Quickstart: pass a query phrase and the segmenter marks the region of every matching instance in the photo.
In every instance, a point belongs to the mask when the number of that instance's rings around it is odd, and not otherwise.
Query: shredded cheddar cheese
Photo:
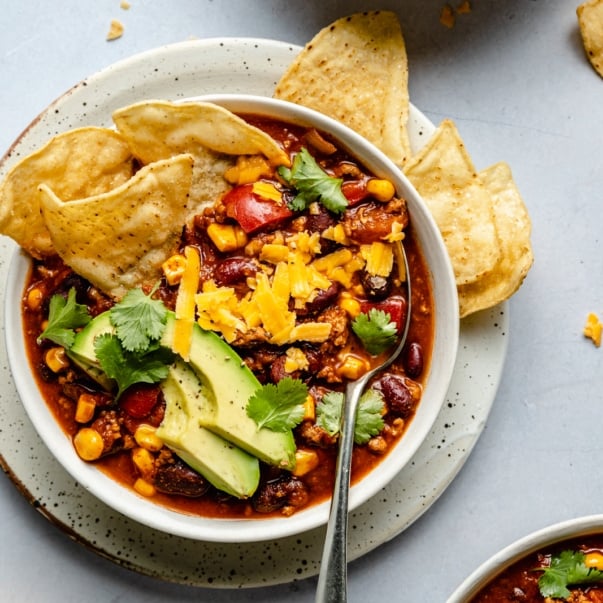
[[[184,251],[185,263],[179,286],[175,309],[176,320],[175,325],[173,349],[177,353],[185,360],[189,359],[190,348],[192,335],[193,326],[195,319],[195,297],[199,284],[200,262],[199,252],[195,247],[187,246]]]

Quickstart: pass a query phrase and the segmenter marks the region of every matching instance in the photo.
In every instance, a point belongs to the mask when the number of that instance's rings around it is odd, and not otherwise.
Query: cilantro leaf
[[[49,305],[49,312],[48,323],[46,327],[36,340],[39,344],[43,339],[48,339],[68,349],[73,345],[75,337],[74,329],[81,327],[87,324],[91,319],[86,305],[76,303],[76,292],[74,288],[70,288],[67,299],[65,299],[62,295],[56,294],[52,296]]]
[[[307,386],[300,380],[286,377],[275,384],[265,384],[249,399],[247,406],[247,414],[257,423],[259,428],[265,427],[277,432],[285,432],[300,423],[304,415],[304,404],[308,394]]]
[[[383,412],[384,408],[384,401],[381,393],[374,389],[369,389],[360,397],[356,418],[354,433],[354,443],[359,444],[366,444],[370,438],[379,434],[384,426]],[[316,421],[317,425],[323,428],[331,437],[340,432],[340,424],[344,401],[344,393],[331,391],[325,394],[316,408],[317,417]]]
[[[140,352],[146,350],[151,344],[162,336],[167,318],[167,309],[161,301],[152,299],[153,291],[147,296],[141,289],[130,289],[122,300],[110,309],[111,322],[116,328],[116,334],[125,350],[132,352]]]
[[[165,348],[153,346],[143,354],[134,353],[123,348],[119,338],[115,335],[106,333],[96,337],[94,341],[94,350],[101,367],[108,377],[115,380],[118,388],[116,399],[130,386],[136,383],[156,383],[166,378],[168,374],[168,365],[173,361],[173,353]]]
[[[391,320],[390,314],[372,307],[368,313],[362,313],[357,316],[352,323],[352,330],[360,339],[365,349],[371,354],[375,355],[384,351],[393,345],[396,341],[398,332],[396,323]]]
[[[551,559],[550,566],[545,568],[535,568],[538,570],[543,570],[543,574],[539,578],[538,583],[540,591],[543,597],[548,597],[565,599],[570,597],[571,593],[567,586],[586,585],[603,581],[603,572],[595,568],[590,568],[585,565],[585,554],[580,551],[565,550],[558,555],[553,555]]]
[[[341,213],[346,209],[348,202],[342,191],[342,179],[329,176],[320,166],[306,148],[302,148],[295,156],[291,169],[281,165],[278,169],[279,175],[291,186],[296,190],[296,196],[289,204],[289,208],[295,211],[303,211],[313,202],[318,201],[327,209],[336,213]]]

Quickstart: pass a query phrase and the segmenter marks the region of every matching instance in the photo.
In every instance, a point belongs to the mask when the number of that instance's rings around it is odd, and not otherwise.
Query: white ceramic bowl
[[[488,559],[463,581],[448,599],[446,603],[465,603],[478,594],[480,590],[497,576],[512,565],[531,554],[547,547],[559,544],[565,541],[592,535],[603,534],[603,515],[597,514],[572,519],[557,523],[538,530],[523,537],[512,543]]]
[[[371,171],[393,181],[399,194],[406,199],[413,224],[431,273],[436,310],[436,331],[429,376],[419,408],[404,436],[378,467],[352,488],[350,495],[350,508],[354,509],[377,493],[406,465],[429,433],[445,399],[455,362],[459,330],[458,303],[454,278],[448,256],[437,227],[425,205],[409,182],[390,160],[366,140],[334,120],[301,106],[264,97],[245,95],[215,95],[202,98],[222,105],[235,112],[269,116],[302,125],[311,125],[329,134]],[[22,333],[20,302],[29,265],[29,258],[21,252],[16,252],[10,268],[6,289],[5,321],[6,325],[6,344],[12,371],[20,397],[35,428],[48,448],[75,480],[106,504],[123,514],[148,526],[175,535],[213,542],[249,542],[275,539],[300,533],[326,523],[329,507],[328,502],[300,511],[292,516],[257,520],[224,520],[200,518],[172,511],[139,496],[111,479],[90,464],[81,461],[75,452],[71,440],[65,435],[47,407],[31,375]]]

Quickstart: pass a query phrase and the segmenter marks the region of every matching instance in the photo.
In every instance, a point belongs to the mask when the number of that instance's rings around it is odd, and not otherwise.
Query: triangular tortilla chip
[[[402,165],[410,155],[407,127],[409,112],[408,69],[406,49],[398,18],[393,12],[375,11],[355,14],[338,20],[321,30],[302,50],[279,81],[273,96],[315,109],[347,125],[378,147],[398,165]]]
[[[45,145],[16,164],[7,175],[0,188],[0,232],[12,238],[31,255],[38,258],[55,254],[48,231],[40,213],[38,186],[44,184],[54,190],[58,197],[66,201],[107,192],[127,181],[133,175],[133,159],[128,145],[119,134],[112,130],[96,127],[86,127],[69,131],[54,137]]]
[[[187,209],[187,202],[192,176],[193,158],[189,155],[179,155],[169,159],[153,163],[139,170],[131,180],[108,193],[73,201],[63,202],[46,184],[40,187],[42,213],[57,253],[65,263],[99,289],[118,300],[131,288],[153,285],[161,276],[161,264],[177,250]]]
[[[493,202],[494,215],[497,232],[501,247],[501,256],[494,270],[487,274],[475,283],[461,286],[458,290],[461,318],[477,311],[491,307],[512,296],[521,285],[533,262],[533,253],[530,239],[531,231],[531,223],[527,209],[515,184],[509,167],[505,162],[500,162],[481,172],[480,176]]]
[[[440,229],[454,269],[457,285],[463,285],[474,282],[493,270],[500,257],[500,250],[495,225],[491,198],[476,171],[454,124],[451,120],[444,120],[424,147],[408,163],[404,171],[426,203]]]
[[[599,75],[603,77],[603,0],[591,0],[578,6],[576,11],[584,48],[589,61]]]
[[[275,140],[261,130],[249,124],[231,112],[213,103],[199,102],[176,103],[165,101],[146,101],[122,108],[114,112],[113,119],[119,131],[128,142],[134,155],[144,164],[167,158],[180,153],[190,153],[195,161],[189,208],[189,217],[200,212],[204,206],[213,204],[220,195],[231,188],[224,178],[225,171],[234,164],[238,155],[264,155],[273,165],[289,165],[289,157]]]

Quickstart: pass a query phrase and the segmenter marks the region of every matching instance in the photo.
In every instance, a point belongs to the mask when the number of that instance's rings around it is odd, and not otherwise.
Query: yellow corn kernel
[[[163,442],[155,433],[156,430],[153,426],[146,424],[139,425],[134,434],[134,438],[136,442],[140,447],[150,451],[159,451],[163,446]]]
[[[68,368],[69,366],[69,361],[66,355],[64,347],[53,347],[48,350],[45,355],[45,362],[48,368],[55,373],[58,373]]]
[[[148,479],[153,475],[155,468],[154,459],[150,451],[141,447],[137,447],[132,450],[131,457],[134,465],[142,477]]]
[[[599,552],[590,552],[585,555],[584,562],[587,568],[595,568],[599,570],[603,570],[603,554]]]
[[[307,473],[317,467],[319,463],[319,458],[317,453],[313,450],[300,448],[295,451],[296,463],[295,468],[292,473],[296,476],[301,476]]]
[[[93,418],[96,407],[96,400],[94,396],[87,393],[82,393],[79,397],[77,401],[75,415],[75,421],[79,423],[88,423]]]
[[[42,290],[37,287],[32,287],[27,294],[26,304],[29,309],[34,311],[40,308],[44,299],[44,294]]]
[[[313,396],[309,394],[306,398],[304,405],[304,413],[303,420],[307,420],[314,421],[316,417],[316,405]]]
[[[368,371],[370,367],[369,363],[365,360],[351,354],[347,354],[337,369],[338,375],[347,379],[354,380],[358,378]]]
[[[373,178],[368,181],[366,187],[367,192],[374,198],[379,201],[384,202],[390,201],[395,196],[395,189],[393,185],[390,181],[383,179],[379,179]]]
[[[85,461],[91,461],[99,459],[104,449],[103,438],[99,432],[91,428],[84,427],[77,432],[73,440],[77,454]]]
[[[218,249],[223,252],[230,252],[245,246],[248,240],[244,231],[238,225],[213,223],[207,227],[207,234]]]
[[[343,292],[340,297],[338,305],[347,313],[350,318],[355,318],[360,314],[361,310],[361,305],[359,301],[353,297],[347,292]]]
[[[151,497],[155,495],[156,489],[154,485],[142,478],[138,478],[135,482],[133,486],[134,490],[139,494],[145,497]]]
[[[298,370],[307,370],[309,367],[309,362],[307,356],[301,349],[294,347],[289,347],[286,352],[286,358],[284,366],[284,370],[288,373],[292,373]]]
[[[186,265],[186,258],[181,254],[174,254],[162,264],[162,270],[168,284],[171,286],[178,284],[183,276]]]
[[[257,195],[263,199],[273,201],[278,204],[282,204],[283,200],[281,191],[277,189],[275,185],[269,182],[263,181],[258,181],[253,183],[252,192]]]

